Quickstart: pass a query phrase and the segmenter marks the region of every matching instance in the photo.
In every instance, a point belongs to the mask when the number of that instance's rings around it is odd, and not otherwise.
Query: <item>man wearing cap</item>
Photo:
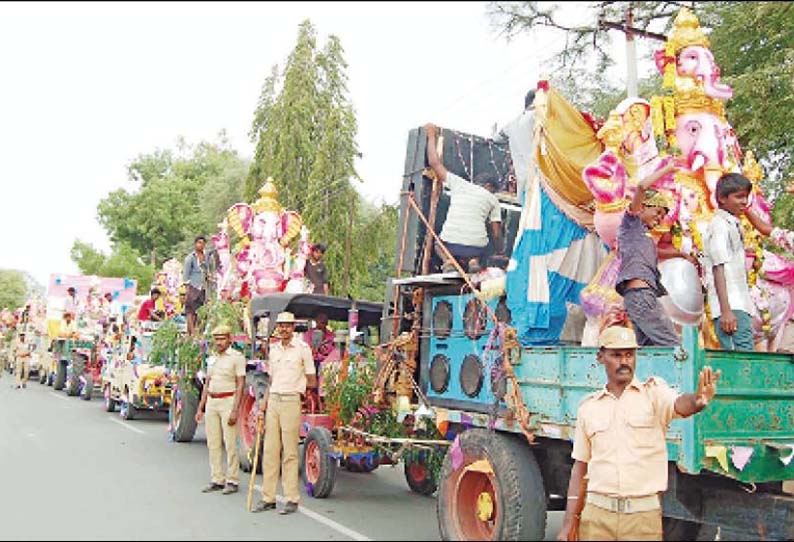
[[[580,498],[586,498],[580,517],[579,536],[580,540],[662,540],[662,517],[659,495],[667,489],[667,469],[666,430],[672,419],[688,417],[703,410],[715,395],[720,372],[713,373],[708,365],[699,374],[696,393],[681,394],[669,387],[661,378],[653,377],[640,383],[635,376],[637,342],[634,333],[629,328],[613,326],[605,329],[599,337],[597,359],[605,368],[607,379],[605,388],[589,395],[580,404],[577,416],[572,455],[574,462],[569,483],[566,514],[557,540],[567,540],[575,521]]]
[[[238,435],[237,418],[245,381],[246,361],[242,354],[231,348],[231,327],[221,324],[213,330],[213,337],[217,353],[207,360],[208,371],[196,417],[196,422],[201,423],[206,407],[206,433],[211,471],[211,482],[202,491],[206,493],[222,490],[223,494],[230,494],[238,491],[239,483],[239,461],[236,448]],[[225,444],[227,462],[225,470],[223,463],[223,450]]]
[[[260,416],[265,416],[265,438],[263,454],[263,468],[262,501],[255,507],[254,512],[276,509],[276,490],[280,471],[287,504],[279,513],[286,514],[296,512],[299,501],[298,472],[298,449],[302,396],[308,388],[316,389],[317,384],[315,368],[310,347],[294,333],[295,319],[293,313],[283,312],[277,316],[277,334],[280,340],[270,346],[269,361],[270,386],[260,405]]]
[[[623,296],[625,310],[634,327],[638,343],[643,346],[676,346],[680,341],[670,319],[658,301],[666,292],[661,282],[661,275],[658,269],[658,257],[656,241],[651,237],[651,231],[662,222],[671,205],[670,200],[661,193],[656,193],[646,200],[646,191],[655,183],[674,171],[675,165],[670,161],[666,166],[641,181],[619,227],[617,243],[618,255],[621,261],[615,288],[618,293]]]

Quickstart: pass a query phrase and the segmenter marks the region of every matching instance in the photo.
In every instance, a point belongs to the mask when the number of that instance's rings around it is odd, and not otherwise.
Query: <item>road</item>
[[[83,401],[32,381],[25,390],[12,389],[13,378],[4,372],[0,380],[0,474],[4,489],[0,497],[0,540],[58,539],[63,540],[131,539],[299,540],[439,540],[435,498],[416,495],[409,491],[400,468],[384,467],[370,474],[339,473],[332,497],[322,500],[302,496],[301,513],[284,517],[270,512],[255,514],[244,511],[249,475],[243,474],[240,493],[233,495],[203,494],[199,491],[209,480],[207,449],[202,426],[192,444],[168,442],[165,417],[150,414],[129,423],[103,410],[101,400]],[[551,513],[547,539],[552,540],[560,524],[560,513]]]

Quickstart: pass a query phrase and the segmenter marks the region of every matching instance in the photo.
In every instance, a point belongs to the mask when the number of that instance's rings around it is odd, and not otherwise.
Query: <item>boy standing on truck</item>
[[[473,182],[469,182],[450,172],[443,166],[436,150],[436,143],[440,128],[429,123],[425,127],[427,134],[427,155],[429,164],[437,179],[449,190],[450,201],[446,219],[439,236],[451,254],[458,260],[467,260],[469,273],[475,273],[485,264],[484,259],[487,254],[489,239],[485,224],[489,222],[496,256],[504,253],[501,224],[501,209],[499,201],[494,194],[498,184],[488,175],[478,175]],[[452,263],[446,261],[446,257],[437,246],[435,251],[444,263],[442,268],[445,272],[454,270]]]
[[[646,191],[655,183],[674,171],[675,166],[672,161],[668,164],[639,183],[633,198],[621,222],[618,233],[618,252],[621,262],[615,288],[618,293],[623,296],[625,310],[634,328],[638,343],[643,346],[674,346],[679,343],[679,339],[671,321],[657,300],[666,293],[661,283],[661,277],[658,267],[658,255],[656,243],[649,232],[660,223],[667,213],[671,204],[670,199],[658,192],[646,200]]]
[[[708,301],[717,335],[722,349],[752,351],[754,347],[751,316],[753,307],[746,271],[744,242],[739,219],[746,209],[752,184],[746,177],[737,173],[729,173],[719,178],[716,188],[716,196],[719,207],[709,224],[703,240],[706,263],[706,280],[708,292]]]
[[[567,541],[578,520],[579,540],[662,540],[662,514],[660,496],[667,489],[668,461],[666,442],[667,427],[673,418],[685,418],[702,411],[715,395],[720,372],[713,373],[708,365],[699,374],[696,393],[679,394],[656,376],[641,383],[635,376],[637,342],[634,333],[626,327],[613,326],[605,329],[599,337],[597,360],[604,366],[607,376],[606,388],[585,397],[578,409],[572,456],[575,461],[571,473],[567,497],[567,506],[562,528],[557,539]]]

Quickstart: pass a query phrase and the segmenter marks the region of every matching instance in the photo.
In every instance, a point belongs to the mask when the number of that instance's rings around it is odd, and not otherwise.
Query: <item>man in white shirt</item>
[[[439,236],[451,254],[459,261],[467,262],[469,272],[477,272],[485,262],[489,240],[486,221],[490,223],[491,235],[495,249],[495,254],[500,255],[504,252],[501,224],[501,210],[499,202],[494,193],[498,185],[490,176],[481,174],[476,176],[473,184],[450,172],[443,166],[436,150],[436,143],[440,128],[429,123],[425,127],[428,136],[427,151],[428,161],[438,181],[443,183],[450,193],[450,203],[446,220]],[[437,246],[436,252],[444,263],[443,271],[450,271],[454,268]]]

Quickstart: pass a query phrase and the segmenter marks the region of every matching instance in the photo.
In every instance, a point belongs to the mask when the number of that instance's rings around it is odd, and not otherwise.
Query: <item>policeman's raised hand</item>
[[[705,366],[700,373],[698,379],[698,385],[696,393],[696,407],[701,410],[706,407],[716,394],[717,387],[717,383],[721,375],[721,370],[713,372],[711,366]]]

